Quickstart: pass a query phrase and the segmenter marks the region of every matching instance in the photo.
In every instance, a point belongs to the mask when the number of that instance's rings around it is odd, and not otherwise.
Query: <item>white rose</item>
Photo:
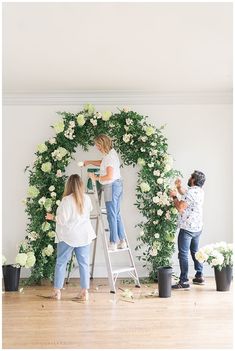
[[[51,191],[51,192],[55,190],[55,187],[53,185],[49,187],[49,191]]]
[[[157,256],[158,250],[155,248],[154,248],[150,250],[149,254],[152,256]]]
[[[157,240],[160,236],[157,232],[154,236]]]
[[[60,200],[57,200],[56,203],[57,206],[59,206],[61,202]]]
[[[144,142],[145,142],[149,139],[145,136],[140,138],[142,139],[141,140]]]
[[[127,107],[124,107],[123,110],[123,111],[127,113],[131,110]]]
[[[63,175],[61,170],[59,170],[61,169],[57,170],[56,177],[62,177],[62,175]]]
[[[157,150],[151,150],[150,152],[150,156],[156,156],[158,152]]]
[[[18,264],[23,267],[26,264],[27,260],[28,257],[26,253],[18,253],[15,259],[16,264]]]
[[[137,163],[139,166],[145,166],[145,160],[141,158],[138,158]]]
[[[56,193],[55,192],[51,192],[51,197],[55,198],[56,197]]]
[[[163,184],[164,180],[162,178],[158,178],[157,181],[158,184]]]
[[[166,164],[165,168],[164,169],[165,172],[169,172],[171,169],[172,168],[170,164]]]
[[[96,120],[92,118],[91,120],[90,118],[90,122],[91,122],[93,126],[97,126],[97,120]]]
[[[51,138],[50,137],[49,142],[51,145],[56,144],[56,139],[55,138]]]
[[[149,168],[153,168],[154,167],[154,163],[149,163],[148,166]]]
[[[164,213],[163,212],[160,208],[157,212],[157,215],[160,216]]]
[[[160,171],[158,170],[154,170],[153,174],[156,176],[160,176]]]
[[[126,119],[126,124],[128,125],[132,125],[133,124],[133,120],[131,118],[127,118],[129,119]]]
[[[158,196],[154,196],[156,197],[153,197],[153,202],[155,203],[159,203],[160,202],[160,198]]]
[[[123,141],[126,143],[128,143],[130,140],[132,136],[131,134],[124,134],[123,137]]]
[[[46,197],[41,197],[43,198],[40,198],[38,202],[40,205],[44,205],[45,201],[46,201]]]
[[[150,191],[150,187],[148,183],[144,182],[143,181],[140,185],[141,190],[142,192],[146,192]]]

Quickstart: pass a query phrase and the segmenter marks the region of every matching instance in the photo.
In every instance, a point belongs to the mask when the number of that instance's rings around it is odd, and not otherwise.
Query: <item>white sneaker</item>
[[[118,245],[117,248],[120,249],[126,249],[127,248],[127,244],[125,240],[121,240]]]
[[[118,250],[117,249],[117,243],[111,242],[110,241],[108,249],[112,251]]]

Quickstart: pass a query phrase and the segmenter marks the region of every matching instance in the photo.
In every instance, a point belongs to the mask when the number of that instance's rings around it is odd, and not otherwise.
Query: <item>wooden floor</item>
[[[134,294],[134,298],[130,301],[121,296],[122,291],[118,290],[117,294],[110,294],[106,279],[94,280],[91,285],[89,302],[80,303],[70,300],[76,295],[78,281],[74,279],[65,289],[61,301],[53,301],[37,295],[49,295],[51,290],[50,286],[25,287],[22,292],[16,292],[3,293],[3,349],[14,348],[50,349],[69,348],[153,348],[211,348],[215,349],[232,348],[232,292],[216,292],[214,278],[208,278],[205,286],[191,286],[191,291],[173,291],[171,298],[164,299],[152,294],[157,288],[156,284],[144,285],[139,289],[130,284],[119,283],[121,288],[130,289]]]

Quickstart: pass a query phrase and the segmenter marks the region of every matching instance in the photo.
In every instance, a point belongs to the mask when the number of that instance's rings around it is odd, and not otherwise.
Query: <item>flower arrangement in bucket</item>
[[[19,283],[21,267],[29,268],[33,267],[36,261],[36,260],[35,256],[33,252],[28,252],[26,253],[18,253],[15,259],[15,264],[7,264],[7,259],[2,254],[2,266],[4,282],[5,287],[5,291],[18,291],[19,287]]]
[[[207,262],[211,267],[214,267],[216,286],[217,291],[227,291],[230,289],[230,285],[232,280],[233,260],[233,244],[228,244],[225,242],[218,242],[220,243],[210,244],[205,246],[199,249],[199,251],[195,255],[196,259],[201,263]]]

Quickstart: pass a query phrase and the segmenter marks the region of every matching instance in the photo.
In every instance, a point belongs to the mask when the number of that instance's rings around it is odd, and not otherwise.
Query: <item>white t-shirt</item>
[[[117,153],[114,149],[111,149],[108,154],[103,157],[100,167],[100,175],[103,176],[107,174],[106,169],[109,166],[113,168],[113,176],[112,180],[106,181],[101,181],[99,182],[103,185],[112,183],[116,180],[121,178],[120,169],[120,162]]]
[[[198,232],[202,230],[203,224],[203,208],[204,196],[204,192],[202,188],[197,186],[192,186],[194,187],[189,187],[185,194],[183,195],[181,200],[187,203],[188,207],[183,211],[183,213],[179,215],[179,227],[186,230],[193,232]]]
[[[60,204],[57,209],[56,216],[56,232],[57,236],[55,239],[56,243],[63,241],[67,244],[73,247],[77,247],[84,246],[90,244],[92,240],[96,237],[96,235],[90,220],[90,213],[92,210],[92,205],[90,197],[86,194],[84,194],[84,209],[83,214],[79,214],[75,201],[72,194],[63,198]]]

